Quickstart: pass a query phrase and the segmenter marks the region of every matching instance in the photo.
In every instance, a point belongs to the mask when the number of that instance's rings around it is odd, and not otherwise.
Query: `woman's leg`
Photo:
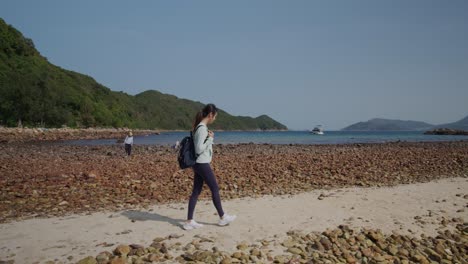
[[[203,178],[194,170],[194,181],[192,193],[190,197],[188,209],[188,215],[187,220],[192,220],[193,218],[194,210],[199,196],[202,190],[203,184]]]
[[[202,164],[197,164],[194,168],[197,174],[201,175],[209,187],[212,195],[212,199],[214,206],[215,206],[218,213],[219,217],[223,217],[224,213],[222,206],[220,197],[219,192],[219,187],[214,174],[209,163],[200,163]]]

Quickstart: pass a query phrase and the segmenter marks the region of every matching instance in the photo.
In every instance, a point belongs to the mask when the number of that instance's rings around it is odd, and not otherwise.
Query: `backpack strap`
[[[202,126],[200,123],[192,133],[192,131],[190,132],[192,137],[193,137],[196,132],[198,129],[198,128]]]

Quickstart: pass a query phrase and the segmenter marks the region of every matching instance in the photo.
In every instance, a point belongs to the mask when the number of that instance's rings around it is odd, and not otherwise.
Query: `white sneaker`
[[[191,221],[187,223],[187,222],[184,223],[183,228],[183,229],[188,230],[190,230],[200,228],[204,226],[203,224],[200,224],[195,221],[196,220],[191,220]]]
[[[235,220],[236,219],[236,215],[232,215],[224,214],[222,219],[219,220],[218,225],[221,226],[225,226],[229,224]]]

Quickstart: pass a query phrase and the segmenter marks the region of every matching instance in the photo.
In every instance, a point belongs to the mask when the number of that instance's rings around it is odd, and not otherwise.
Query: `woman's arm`
[[[208,138],[205,142],[205,138],[206,139],[208,135],[208,131],[206,127],[200,127],[195,133],[194,137],[194,141],[195,153],[198,155],[202,154],[212,143],[213,145],[213,139],[212,137],[208,137]]]

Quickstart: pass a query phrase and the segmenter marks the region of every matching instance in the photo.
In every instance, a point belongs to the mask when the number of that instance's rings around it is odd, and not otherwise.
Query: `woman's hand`
[[[214,132],[210,130],[208,132],[208,137],[214,138]]]

